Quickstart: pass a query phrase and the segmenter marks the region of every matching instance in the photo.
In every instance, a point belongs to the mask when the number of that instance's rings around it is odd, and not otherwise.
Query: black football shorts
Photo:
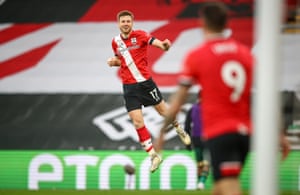
[[[239,176],[245,162],[247,155],[249,151],[249,135],[244,135],[237,133],[228,133],[230,134],[225,134],[211,139],[206,141],[205,145],[210,153],[210,162],[213,168],[213,177],[215,181],[225,177],[237,177]]]
[[[160,91],[154,81],[150,78],[151,79],[142,82],[131,84],[123,84],[123,88],[125,104],[127,111],[129,112],[136,109],[141,109],[143,105],[144,106],[153,106],[159,104],[162,100],[162,95]]]

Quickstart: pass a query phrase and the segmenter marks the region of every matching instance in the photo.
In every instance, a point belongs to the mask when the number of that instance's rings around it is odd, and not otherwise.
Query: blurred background
[[[133,127],[124,108],[121,85],[116,68],[109,68],[105,60],[112,56],[111,39],[119,33],[115,15],[121,10],[126,9],[132,11],[135,16],[134,28],[144,30],[161,39],[168,38],[173,42],[171,50],[165,53],[149,47],[149,63],[153,75],[166,100],[175,89],[182,59],[187,51],[203,41],[202,33],[197,20],[199,8],[203,5],[204,0],[87,0],[1,0],[0,5],[0,159],[0,189],[124,189],[130,180],[134,189],[196,189],[196,181],[194,157],[180,142],[174,131],[169,132],[166,137],[165,165],[173,171],[164,173],[160,171],[155,175],[149,175],[145,169],[149,160],[146,154],[142,151]],[[282,110],[287,135],[292,147],[291,156],[280,166],[280,190],[300,190],[300,55],[300,0],[283,0],[282,37],[282,73],[281,78]],[[255,54],[255,47],[259,42],[254,41],[255,11],[254,0],[224,0],[230,11],[231,19],[227,34],[250,46]],[[147,125],[153,137],[157,137],[162,118],[151,108],[145,108],[144,112]],[[183,107],[178,120],[183,123],[186,111],[195,100],[198,88],[191,89],[189,101]],[[250,189],[251,163],[248,163],[241,179],[245,190]],[[128,179],[122,168],[129,163],[136,168],[135,179]],[[43,177],[46,172],[51,179]],[[210,177],[207,188],[211,187]],[[81,171],[77,167],[84,167]]]

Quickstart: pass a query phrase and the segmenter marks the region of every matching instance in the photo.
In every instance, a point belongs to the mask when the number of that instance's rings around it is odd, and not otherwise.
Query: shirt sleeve
[[[144,40],[146,40],[144,41],[148,43],[147,44],[151,45],[152,43],[155,39],[155,37],[154,37],[149,33],[145,31],[141,31],[143,30],[140,31],[142,35]]]
[[[119,56],[119,54],[117,50],[117,45],[115,41],[114,42],[114,38],[111,43],[112,49],[114,53],[115,56]]]

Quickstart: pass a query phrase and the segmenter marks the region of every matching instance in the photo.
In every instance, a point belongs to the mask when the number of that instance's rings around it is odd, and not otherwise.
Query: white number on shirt
[[[246,81],[246,73],[243,67],[239,62],[235,61],[228,61],[222,66],[221,75],[221,76],[223,80],[226,85],[233,89],[233,90],[230,96],[230,100],[233,102],[237,102],[240,98],[241,94],[242,94],[245,87]]]

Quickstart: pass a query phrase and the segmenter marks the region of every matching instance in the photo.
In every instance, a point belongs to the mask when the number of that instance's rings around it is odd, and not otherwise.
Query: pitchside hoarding
[[[142,151],[0,151],[0,189],[28,189],[32,190],[43,189],[76,189],[80,190],[87,189],[98,189],[102,190],[113,189],[177,189],[187,189],[191,190],[196,189],[196,166],[193,152],[183,151],[172,151],[168,150],[163,152],[164,161],[159,170],[152,174],[149,172],[150,160],[146,153]],[[288,190],[295,191],[300,190],[300,151],[292,151],[287,159],[280,163],[279,176],[279,188],[282,190]],[[251,189],[251,178],[253,155],[250,155],[241,176],[242,187],[245,189]],[[124,169],[124,165],[130,165],[135,168],[135,173],[131,175],[127,174]],[[212,182],[210,174],[207,183],[207,188],[211,189]]]

